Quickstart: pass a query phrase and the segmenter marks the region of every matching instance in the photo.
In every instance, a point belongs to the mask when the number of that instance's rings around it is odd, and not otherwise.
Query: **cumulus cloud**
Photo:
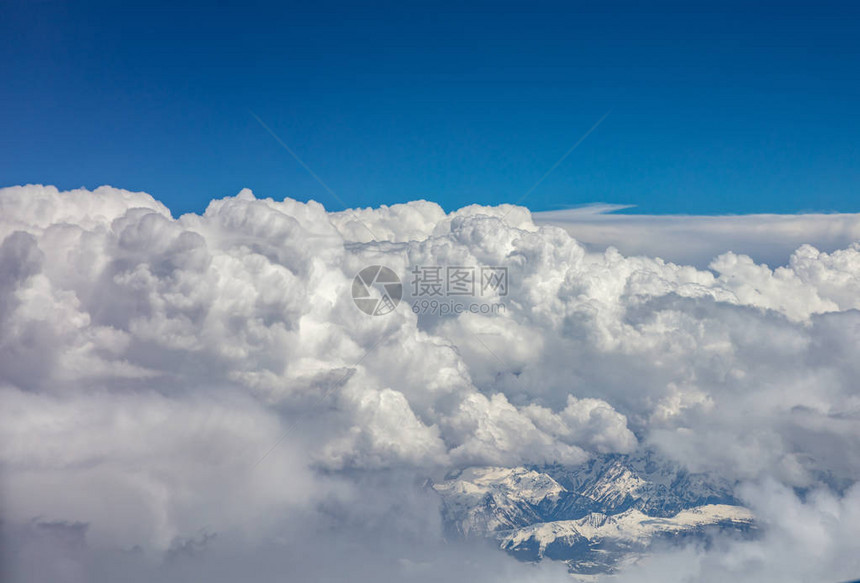
[[[855,242],[824,252],[809,244],[824,227],[813,219],[784,266],[767,266],[716,242],[707,269],[585,246],[560,227],[536,223],[521,207],[469,207],[447,214],[431,201],[330,213],[315,202],[260,200],[249,191],[210,203],[204,214],[176,217],[149,195],[108,188],[60,192],[51,187],[25,186],[0,189],[0,458],[4,536],[14,540],[13,580],[35,580],[29,557],[51,555],[68,580],[110,580],[119,568],[144,580],[196,580],[209,573],[218,581],[256,561],[270,574],[291,565],[308,580],[340,576],[333,555],[355,566],[356,580],[432,580],[468,567],[488,580],[548,580],[563,577],[553,565],[533,569],[479,547],[461,551],[444,547],[437,500],[424,484],[462,466],[582,463],[594,455],[652,447],[689,468],[748,484],[745,499],[766,520],[769,535],[756,548],[761,565],[778,560],[777,543],[795,535],[768,505],[767,487],[816,525],[810,535],[843,574],[847,547],[840,541],[855,510],[853,483],[860,478],[860,369],[860,247]],[[350,295],[353,278],[365,265],[387,265],[407,283],[413,266],[505,266],[508,291],[483,300],[504,303],[505,310],[483,313],[415,314],[408,298],[391,314],[372,318],[356,308]],[[698,568],[721,555],[693,549],[680,564]]]
[[[729,580],[748,582],[777,583],[788,581],[855,581],[860,565],[856,549],[860,511],[860,497],[855,486],[841,498],[826,490],[815,490],[802,499],[793,491],[772,480],[746,485],[743,493],[748,503],[756,510],[758,519],[765,527],[762,537],[751,541],[723,540],[710,549],[692,545],[682,549],[664,549],[610,580],[619,582],[654,583],[667,580],[712,583]]]

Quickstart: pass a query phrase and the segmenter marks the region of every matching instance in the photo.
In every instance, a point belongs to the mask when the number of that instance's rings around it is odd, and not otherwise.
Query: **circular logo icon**
[[[366,314],[373,316],[379,316],[387,314],[393,311],[401,300],[403,291],[401,281],[395,272],[388,267],[377,265],[364,268],[355,276],[352,286],[352,296],[357,307]]]

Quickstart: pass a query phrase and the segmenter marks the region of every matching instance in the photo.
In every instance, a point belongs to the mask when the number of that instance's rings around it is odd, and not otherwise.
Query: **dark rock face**
[[[740,505],[739,501],[733,496],[733,484],[710,475],[690,473],[679,466],[658,458],[652,451],[635,455],[611,454],[594,458],[585,464],[571,468],[557,465],[532,468],[550,476],[568,491],[552,514],[544,517],[549,520],[567,520],[580,518],[592,512],[613,515],[635,508],[650,516],[670,517],[685,509],[710,504]]]

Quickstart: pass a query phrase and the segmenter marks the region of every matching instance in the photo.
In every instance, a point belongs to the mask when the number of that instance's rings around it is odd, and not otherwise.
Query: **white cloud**
[[[812,491],[803,501],[791,490],[771,480],[760,483],[747,485],[744,494],[765,529],[760,539],[743,541],[724,540],[708,550],[692,546],[681,550],[673,549],[658,553],[611,580],[621,582],[649,583],[667,581],[700,581],[704,583],[716,583],[729,580],[742,582],[781,583],[785,581],[847,581],[856,579],[860,564],[855,542],[859,534],[860,494],[855,486],[841,498],[823,490]]]
[[[715,256],[729,251],[750,256],[760,263],[766,263],[772,267],[784,264],[792,252],[804,244],[809,244],[826,251],[841,249],[860,239],[860,214],[842,213],[778,215],[774,214],[707,216],[611,214],[629,207],[625,205],[597,205],[586,208],[534,213],[535,222],[540,225],[552,224],[565,228],[576,239],[597,250],[615,247],[625,254],[658,257],[677,263],[690,264],[704,269]]]
[[[256,199],[250,191],[211,203],[204,214],[175,218],[150,196],[110,188],[62,193],[51,187],[29,186],[0,189],[0,458],[5,520],[30,551],[47,546],[76,565],[136,564],[142,574],[154,572],[127,553],[137,547],[147,562],[203,555],[189,580],[236,554],[236,565],[258,558],[271,567],[283,543],[310,579],[337,570],[325,563],[332,529],[341,531],[345,557],[379,564],[359,567],[367,578],[427,578],[422,562],[438,560],[451,573],[467,559],[442,549],[438,512],[420,483],[459,466],[584,462],[592,453],[627,452],[647,444],[692,468],[788,493],[793,487],[823,492],[814,499],[784,499],[798,513],[824,516],[831,506],[852,517],[854,493],[837,493],[860,477],[860,399],[855,380],[860,374],[860,247],[849,242],[825,253],[808,244],[832,227],[830,216],[771,221],[799,244],[784,266],[771,269],[723,245],[728,235],[750,229],[750,222],[735,222],[705,244],[710,270],[610,250],[592,252],[559,227],[534,225],[526,208],[471,206],[447,215],[430,201],[328,214],[320,204]],[[410,265],[506,266],[510,285],[502,312],[419,317],[405,304],[385,317],[369,317],[355,307],[349,294],[354,274],[370,264],[387,264],[407,281]],[[844,524],[817,518],[811,536],[833,562],[832,575],[845,568]],[[557,571],[486,566],[483,551],[472,549],[480,567],[494,576],[556,577]],[[374,540],[398,541],[399,556],[361,545],[372,530]],[[696,245],[682,220],[667,245]],[[777,544],[756,547],[763,563],[779,560]],[[794,536],[785,521],[772,520],[773,540]],[[722,560],[717,553],[693,553],[683,565]],[[746,494],[762,516],[769,516],[765,500],[752,489]],[[617,244],[648,250],[635,231]],[[54,538],[84,541],[71,552]],[[435,549],[437,560],[419,552],[414,548]],[[169,576],[182,581],[183,566]]]

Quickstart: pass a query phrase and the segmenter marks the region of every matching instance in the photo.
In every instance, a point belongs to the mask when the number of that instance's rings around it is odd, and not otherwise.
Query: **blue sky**
[[[844,3],[579,3],[421,2],[360,5],[353,3],[143,3],[36,2],[13,0],[0,7],[0,185],[44,183],[66,188],[106,184],[153,193],[176,213],[203,210],[208,200],[251,187],[258,196],[314,198],[333,211],[343,207],[254,120],[253,111],[349,206],[388,204],[421,198],[437,201],[449,210],[471,203],[492,204],[518,201],[575,142],[609,110],[611,115],[521,203],[539,211],[598,201],[637,205],[626,212],[702,214],[860,210],[860,8]]]

